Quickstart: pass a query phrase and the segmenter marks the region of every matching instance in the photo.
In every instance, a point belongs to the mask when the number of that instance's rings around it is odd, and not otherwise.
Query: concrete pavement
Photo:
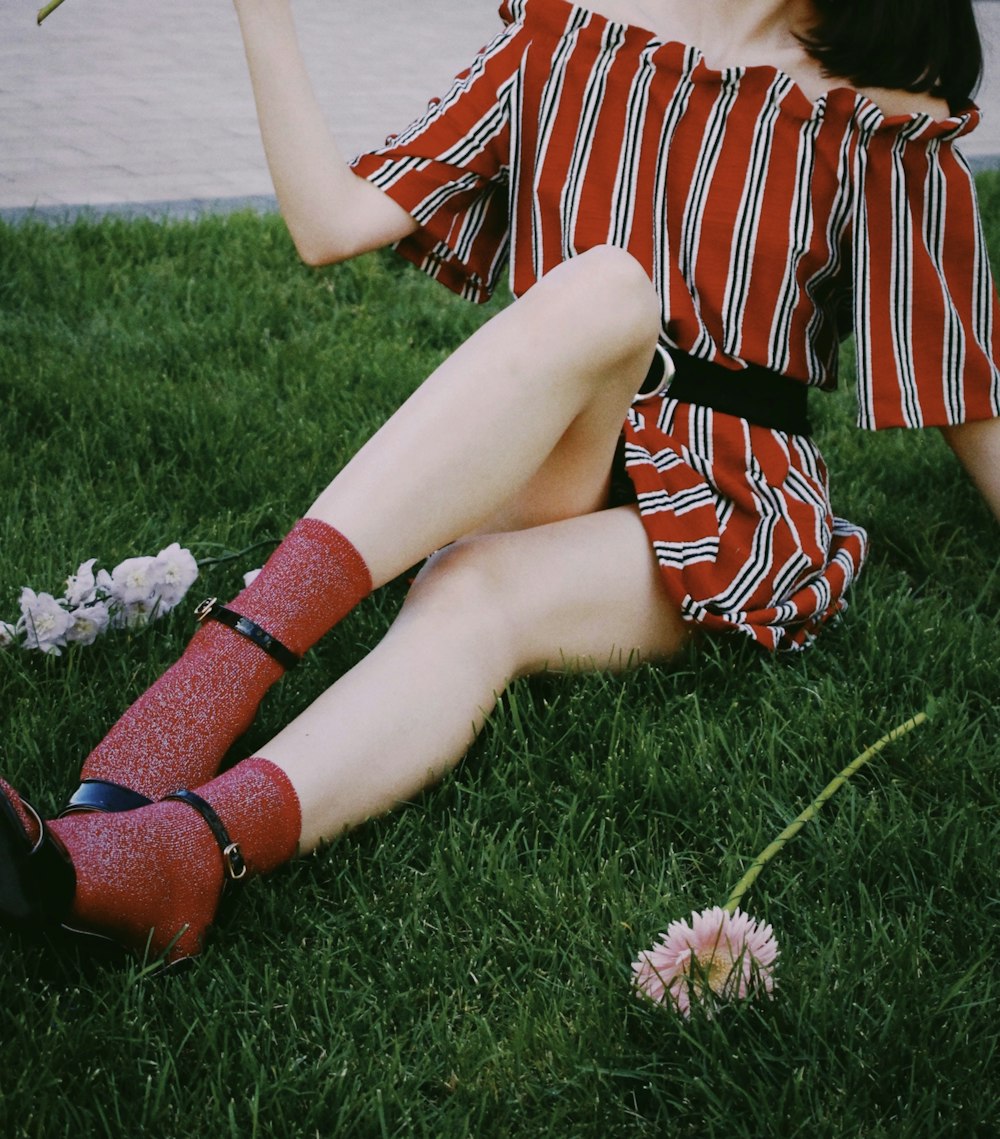
[[[195,204],[273,193],[264,158],[235,14],[228,0],[68,0],[38,28],[34,19],[39,0],[6,0],[0,8],[0,212],[36,207],[65,213],[68,207],[147,206],[151,203]],[[336,138],[350,154],[383,142],[386,134],[408,124],[498,29],[497,0],[295,0],[296,21],[317,92]]]
[[[33,18],[41,0],[6,0],[0,9],[0,218],[15,219],[28,213],[61,219],[80,211],[184,215],[246,203],[268,208],[273,202],[234,12],[228,0],[67,0],[39,29]],[[296,20],[314,82],[333,131],[347,153],[380,143],[386,134],[407,124],[498,28],[497,0],[295,0]],[[963,148],[975,166],[1000,166],[1000,2],[979,0],[976,5],[987,46],[987,74],[980,98],[986,120]]]

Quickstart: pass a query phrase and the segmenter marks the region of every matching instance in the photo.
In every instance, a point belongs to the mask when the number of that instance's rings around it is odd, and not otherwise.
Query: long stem
[[[63,3],[63,0],[50,0],[50,2],[37,12],[37,24],[41,25],[44,20],[57,8]]]
[[[807,808],[769,845],[761,852],[734,888],[723,908],[732,914],[755,881],[766,864],[809,822],[844,783],[888,745],[922,724],[929,719],[927,713],[921,712],[908,721],[892,730],[858,756],[833,779]]]
[[[250,553],[266,547],[275,547],[281,539],[270,538],[259,541],[237,552],[198,559],[197,564],[199,568],[205,568],[240,560]]]

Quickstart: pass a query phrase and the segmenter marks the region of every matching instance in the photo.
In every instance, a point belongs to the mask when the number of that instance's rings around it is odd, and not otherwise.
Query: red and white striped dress
[[[509,259],[512,290],[520,296],[556,264],[601,243],[626,248],[648,271],[662,302],[662,343],[731,369],[735,384],[748,362],[825,390],[835,387],[840,325],[850,311],[857,340],[859,425],[868,428],[949,424],[1000,415],[999,311],[969,170],[952,143],[979,122],[976,107],[940,122],[923,115],[886,117],[870,99],[844,86],[812,102],[788,76],[768,66],[712,70],[697,50],[560,0],[509,0],[500,7],[505,27],[426,114],[381,150],[357,158],[354,168],[410,211],[422,228],[397,247],[404,256],[460,295],[479,301],[490,295]],[[811,440],[670,398],[669,392],[637,399],[624,425],[627,469],[668,588],[687,618],[714,630],[741,630],[769,648],[800,648],[844,605],[843,594],[864,561],[865,531],[832,515],[824,460]]]

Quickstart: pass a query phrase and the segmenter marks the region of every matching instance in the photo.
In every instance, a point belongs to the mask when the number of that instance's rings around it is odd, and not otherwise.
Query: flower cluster
[[[178,605],[198,576],[198,565],[190,551],[174,543],[154,556],[128,558],[109,572],[102,570],[93,572],[97,559],[87,560],[67,580],[64,596],[59,598],[24,587],[20,600],[21,617],[13,624],[0,621],[0,646],[19,644],[26,649],[60,656],[62,648],[73,643],[88,645],[110,628],[134,628],[142,626],[162,616]]]
[[[684,1017],[690,1017],[693,1005],[700,1005],[709,1017],[726,1001],[771,994],[774,984],[774,972],[778,950],[771,926],[759,923],[738,909],[731,913],[719,906],[692,914],[691,924],[679,920],[671,923],[659,942],[650,950],[641,953],[632,966],[634,985],[638,993],[660,1004],[672,1004]]]

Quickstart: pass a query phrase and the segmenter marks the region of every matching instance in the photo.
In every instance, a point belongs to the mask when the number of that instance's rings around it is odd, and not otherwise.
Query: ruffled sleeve
[[[1000,415],[1000,308],[984,241],[972,174],[953,141],[978,123],[978,112],[973,106],[963,115],[939,122],[922,115],[902,120],[884,120],[874,107],[868,125],[861,117],[862,135],[856,154],[855,211],[853,230],[854,327],[858,361],[858,423],[865,428],[941,426]]]
[[[446,96],[431,103],[426,113],[398,136],[391,136],[384,147],[356,157],[352,168],[397,201],[419,224],[421,229],[395,246],[402,256],[461,296],[479,303],[488,299],[500,278],[509,252],[510,89],[515,82],[526,47],[523,24],[514,20],[512,5],[505,3],[500,11],[506,26],[457,79]]]

